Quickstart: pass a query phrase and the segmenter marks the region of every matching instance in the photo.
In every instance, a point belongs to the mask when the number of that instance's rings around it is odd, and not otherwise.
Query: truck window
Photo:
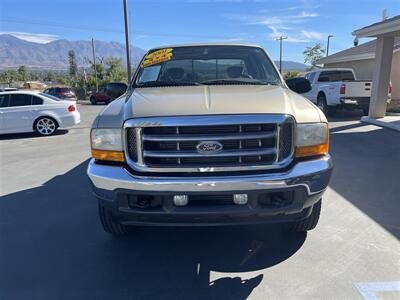
[[[310,82],[311,83],[315,82],[314,81],[314,77],[315,79],[316,74],[317,73],[313,72],[308,74],[308,78],[306,77]]]
[[[340,71],[340,79],[336,81],[352,80],[355,80],[353,72],[349,71]]]
[[[332,72],[326,71],[322,71],[324,72],[321,72],[318,78],[318,82],[330,82],[331,80],[331,76]]]
[[[257,47],[237,46],[190,46],[155,50],[147,54],[144,59],[134,81],[134,87],[144,87],[176,85],[217,84],[248,84],[267,84],[280,85],[281,83],[279,75],[268,57],[262,49]]]
[[[349,71],[322,71],[318,79],[318,82],[334,82],[348,80],[354,80],[354,77],[353,72]]]

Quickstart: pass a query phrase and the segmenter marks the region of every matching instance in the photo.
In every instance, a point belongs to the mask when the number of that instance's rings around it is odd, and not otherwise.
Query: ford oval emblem
[[[210,153],[216,153],[222,151],[223,147],[223,146],[220,142],[214,141],[206,141],[199,143],[196,147],[198,152],[201,153],[205,154]]]

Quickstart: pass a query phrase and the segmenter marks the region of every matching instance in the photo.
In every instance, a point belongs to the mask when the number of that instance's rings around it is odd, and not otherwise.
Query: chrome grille
[[[125,124],[128,160],[133,164],[133,168],[139,171],[207,171],[248,170],[274,168],[281,167],[288,163],[293,151],[293,131],[294,123],[292,118],[285,116],[276,116],[268,123],[270,116],[254,115],[234,116],[184,117],[186,124],[181,124],[177,117],[164,118],[158,123],[156,118],[144,118],[140,120],[132,120],[133,124]],[[202,142],[219,142],[224,149],[218,152],[200,153],[196,147]],[[193,117],[195,121],[193,125],[191,121]]]

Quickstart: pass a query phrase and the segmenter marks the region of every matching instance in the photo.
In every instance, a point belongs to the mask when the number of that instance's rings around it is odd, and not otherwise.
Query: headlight
[[[121,129],[94,129],[91,131],[91,135],[92,149],[103,150],[109,150],[122,151],[122,140]]]
[[[329,149],[329,131],[327,123],[311,123],[307,124],[297,124],[296,141],[296,157],[313,156],[318,155],[322,155],[327,153]]]
[[[122,138],[122,129],[92,129],[91,134],[91,139],[92,157],[98,160],[109,161],[116,161],[123,162],[124,158]]]

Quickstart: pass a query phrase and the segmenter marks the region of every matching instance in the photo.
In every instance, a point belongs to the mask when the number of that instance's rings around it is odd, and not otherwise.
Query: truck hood
[[[327,121],[318,108],[307,99],[285,88],[279,86],[237,85],[228,85],[208,86],[162,87],[152,88],[136,88],[127,100],[124,96],[110,104],[100,115],[98,121],[98,127],[120,127],[125,120],[133,118],[167,116],[211,115],[226,114],[286,114],[294,116],[298,123]]]
[[[132,117],[168,116],[193,115],[238,114],[288,114],[294,116],[298,122],[317,122],[321,121],[316,107],[309,101],[303,97],[285,88],[278,86],[238,85],[228,85],[206,86],[163,87],[155,88],[139,88],[134,91],[130,98],[130,102]]]

